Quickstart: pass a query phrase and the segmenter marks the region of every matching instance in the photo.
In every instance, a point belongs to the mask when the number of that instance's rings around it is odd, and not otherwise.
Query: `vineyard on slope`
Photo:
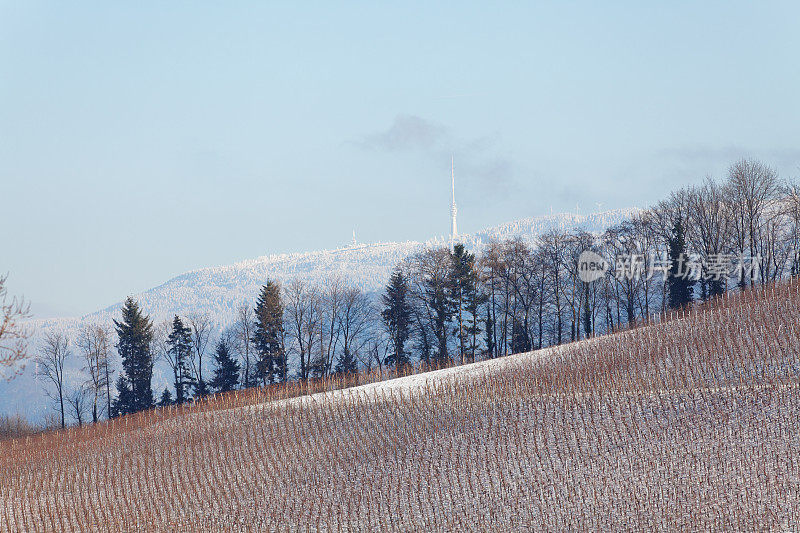
[[[718,529],[745,530],[786,529],[800,520],[800,331],[800,286],[793,282],[730,296],[683,316],[611,335],[522,355],[306,397],[288,397],[332,387],[329,383],[226,396],[182,411],[155,411],[97,426],[0,443],[0,531],[180,531],[197,530],[332,531],[357,529],[440,530],[501,530]],[[362,376],[360,382],[374,381],[381,376]]]

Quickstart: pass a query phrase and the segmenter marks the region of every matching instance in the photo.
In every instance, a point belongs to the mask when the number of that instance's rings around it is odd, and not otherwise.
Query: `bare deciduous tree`
[[[194,356],[192,359],[192,365],[196,380],[197,391],[199,396],[207,394],[206,384],[203,378],[203,358],[209,341],[212,328],[212,323],[210,317],[205,314],[193,314],[188,317],[189,325],[192,332],[192,339],[194,350]]]
[[[415,320],[419,322],[418,332],[424,337],[425,353],[422,360],[440,365],[450,364],[451,360],[448,345],[448,325],[452,312],[448,296],[448,290],[451,277],[452,263],[449,248],[437,248],[424,251],[412,257],[409,263],[409,294],[414,312]],[[431,360],[431,348],[436,348],[433,352],[433,360]]]
[[[784,212],[790,223],[790,227],[786,237],[786,242],[787,246],[790,250],[790,276],[795,277],[800,276],[800,190],[795,182],[787,187]]]
[[[558,231],[550,231],[541,237],[541,250],[551,282],[553,310],[555,314],[554,343],[560,345],[563,341],[563,320],[565,298],[566,260],[568,249],[568,238],[566,234]]]
[[[6,286],[7,275],[0,275],[0,378],[11,379],[21,371],[28,354],[28,344],[29,332],[22,326],[22,321],[30,316],[29,305],[21,298],[13,297],[9,299]]]
[[[242,358],[242,386],[246,388],[254,385],[255,367],[254,355],[252,349],[252,337],[253,323],[255,319],[253,309],[251,306],[245,303],[241,305],[237,311],[235,328],[235,337],[237,348]]]
[[[503,259],[502,246],[500,242],[494,241],[488,244],[478,262],[483,285],[488,294],[488,301],[489,345],[487,349],[491,358],[498,357],[501,353],[502,343],[498,342],[502,325],[498,323],[498,311],[502,320],[503,314],[502,302],[503,303],[502,293],[505,265]]]
[[[80,351],[85,363],[84,371],[88,373],[89,378],[86,385],[87,390],[85,395],[91,399],[91,411],[93,424],[98,421],[104,407],[108,416],[110,412],[111,403],[110,384],[111,380],[110,355],[111,348],[110,331],[104,326],[92,324],[86,324],[79,333],[76,344]]]
[[[528,351],[532,344],[530,323],[532,314],[535,310],[535,303],[540,295],[538,291],[540,271],[535,264],[535,258],[527,244],[520,239],[515,239],[504,243],[501,249],[502,259],[502,275],[503,283],[506,288],[503,299],[505,301],[502,331],[506,334],[511,333],[511,344],[512,351]],[[502,342],[503,346],[509,346],[508,340],[504,338]],[[516,323],[516,336],[513,332]]]
[[[318,352],[312,364],[314,373],[318,376],[326,376],[332,372],[333,364],[340,341],[341,333],[339,315],[345,290],[343,282],[337,277],[332,277],[325,282],[325,289],[321,296],[321,325],[317,328],[319,337]]]
[[[310,359],[314,347],[320,315],[320,299],[318,291],[315,287],[311,287],[301,280],[295,280],[287,285],[284,292],[285,296],[287,320],[287,329],[292,340],[299,358],[300,366],[300,380],[306,380],[309,376]]]
[[[363,350],[359,352],[358,358],[366,371],[369,372],[375,367],[382,373],[391,349],[391,342],[383,331],[379,330],[375,330],[372,334],[368,336],[366,344]]]
[[[170,334],[172,331],[172,320],[165,319],[153,327],[153,338],[152,342],[154,358],[160,359],[166,362],[169,367],[176,382],[178,382],[178,375],[180,371],[181,362],[174,351],[170,350],[170,346],[168,342]]]
[[[734,203],[735,214],[733,225],[737,252],[743,256],[748,253],[754,257],[763,255],[765,251],[761,245],[762,241],[765,221],[764,215],[771,209],[780,197],[781,185],[777,174],[775,170],[756,160],[742,159],[731,166],[729,170],[729,190]],[[740,282],[741,286],[746,286],[746,276],[741,276]],[[758,272],[763,274],[763,264]]]
[[[692,189],[689,196],[690,208],[689,221],[694,230],[689,236],[689,241],[692,246],[701,256],[704,261],[704,269],[707,270],[713,257],[730,252],[733,221],[733,207],[728,198],[724,187],[715,183],[711,178],[707,178],[702,186]],[[708,285],[708,289],[711,296],[720,295],[724,290],[725,279],[713,280]],[[710,277],[708,271],[705,277]]]
[[[49,383],[52,389],[46,387],[46,392],[50,398],[57,402],[59,408],[61,428],[65,428],[65,363],[71,355],[68,338],[60,332],[46,332],[40,354],[36,361],[37,365],[37,375]]]
[[[377,329],[377,317],[370,298],[360,288],[351,286],[343,289],[338,315],[339,329],[341,333],[341,343],[342,349],[339,359],[340,368],[353,371],[357,370],[355,362],[363,357],[362,352],[368,340],[368,331]]]
[[[87,411],[89,402],[93,394],[91,391],[84,387],[79,387],[74,390],[66,397],[66,401],[70,409],[71,414],[77,423],[79,427],[83,425],[85,415]]]

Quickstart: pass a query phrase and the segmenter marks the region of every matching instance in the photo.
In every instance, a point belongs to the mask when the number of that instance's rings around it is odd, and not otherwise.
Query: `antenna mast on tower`
[[[455,198],[455,186],[454,163],[454,159],[451,155],[451,174],[452,188],[451,211],[451,231],[450,233],[451,243],[454,243],[458,236],[457,223],[457,210]]]

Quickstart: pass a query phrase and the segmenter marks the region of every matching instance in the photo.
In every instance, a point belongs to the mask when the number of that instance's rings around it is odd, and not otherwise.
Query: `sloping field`
[[[787,284],[722,300],[712,309],[627,332],[553,349],[314,396],[225,408],[236,401],[173,416],[153,415],[85,430],[0,444],[0,531],[151,531],[540,530],[791,530],[800,526],[800,345],[798,284]]]

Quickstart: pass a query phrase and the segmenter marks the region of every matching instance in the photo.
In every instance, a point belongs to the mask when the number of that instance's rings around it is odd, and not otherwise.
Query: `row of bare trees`
[[[45,392],[55,405],[61,427],[65,427],[69,416],[80,426],[90,416],[93,424],[112,413],[112,402],[114,398],[112,379],[114,375],[115,347],[114,335],[111,328],[100,324],[88,323],[81,327],[75,339],[60,331],[48,331],[44,333],[35,362],[37,376],[45,383]],[[187,318],[190,341],[188,347],[191,355],[189,361],[197,395],[202,396],[208,393],[207,385],[203,377],[204,359],[211,338],[213,325],[207,315],[195,314]],[[163,361],[174,370],[179,363],[168,349],[169,320],[155,327],[151,349],[154,355],[153,364]],[[80,366],[71,362],[77,354]]]
[[[79,332],[73,347],[68,336],[59,331],[45,333],[35,362],[37,376],[46,382],[45,392],[55,403],[59,417],[59,425],[64,429],[67,421],[66,417],[69,413],[78,425],[82,425],[89,413],[94,424],[111,411],[112,394],[111,389],[111,378],[113,371],[111,364],[112,350],[112,343],[110,330],[100,325],[86,324]],[[78,373],[69,373],[69,361],[74,356],[73,348],[78,351],[82,366]]]
[[[662,275],[652,275],[662,269],[676,225],[680,221],[685,235],[688,275],[692,279],[694,301],[706,301],[719,296],[731,288],[770,283],[787,276],[796,277],[800,271],[800,197],[796,183],[780,178],[775,170],[759,161],[743,159],[730,166],[726,180],[717,181],[709,177],[700,185],[682,188],[652,208],[638,214],[622,224],[607,231],[596,244],[596,249],[607,258],[611,266],[609,275],[596,287],[605,296],[602,309],[597,310],[606,315],[604,322],[610,330],[617,324],[632,323],[665,310],[668,302],[668,286]],[[620,257],[640,256],[638,267],[644,275],[612,279],[614,274],[623,270]]]
[[[468,310],[452,302],[453,280],[464,278],[452,271],[458,268],[457,250],[442,249],[425,251],[400,265],[410,283],[414,344],[420,361],[460,362],[527,351],[612,331],[647,320],[666,311],[670,303],[668,278],[684,273],[694,301],[707,301],[734,287],[770,283],[787,276],[800,275],[800,193],[796,185],[780,178],[775,170],[758,161],[743,159],[731,165],[726,180],[718,182],[708,177],[701,185],[684,188],[671,194],[669,198],[596,236],[581,230],[568,232],[553,230],[532,241],[519,239],[488,244],[477,258],[469,260],[478,293]],[[581,279],[578,258],[589,249],[607,260],[608,269],[603,277],[589,284]],[[676,265],[670,258],[670,246],[676,244],[676,226],[681,225],[681,259],[685,253],[685,265]],[[465,314],[472,342],[466,350],[463,335]]]
[[[280,330],[280,339],[286,353],[296,362],[294,373],[298,379],[304,380],[314,377],[323,377],[335,372],[354,372],[361,366],[369,368],[382,362],[382,358],[375,357],[374,346],[379,316],[371,295],[354,285],[350,285],[338,278],[330,278],[320,286],[296,279],[282,287],[281,296],[283,318]],[[252,307],[244,303],[239,309],[231,331],[242,362],[242,384],[253,384],[257,357],[252,345],[254,317]]]

